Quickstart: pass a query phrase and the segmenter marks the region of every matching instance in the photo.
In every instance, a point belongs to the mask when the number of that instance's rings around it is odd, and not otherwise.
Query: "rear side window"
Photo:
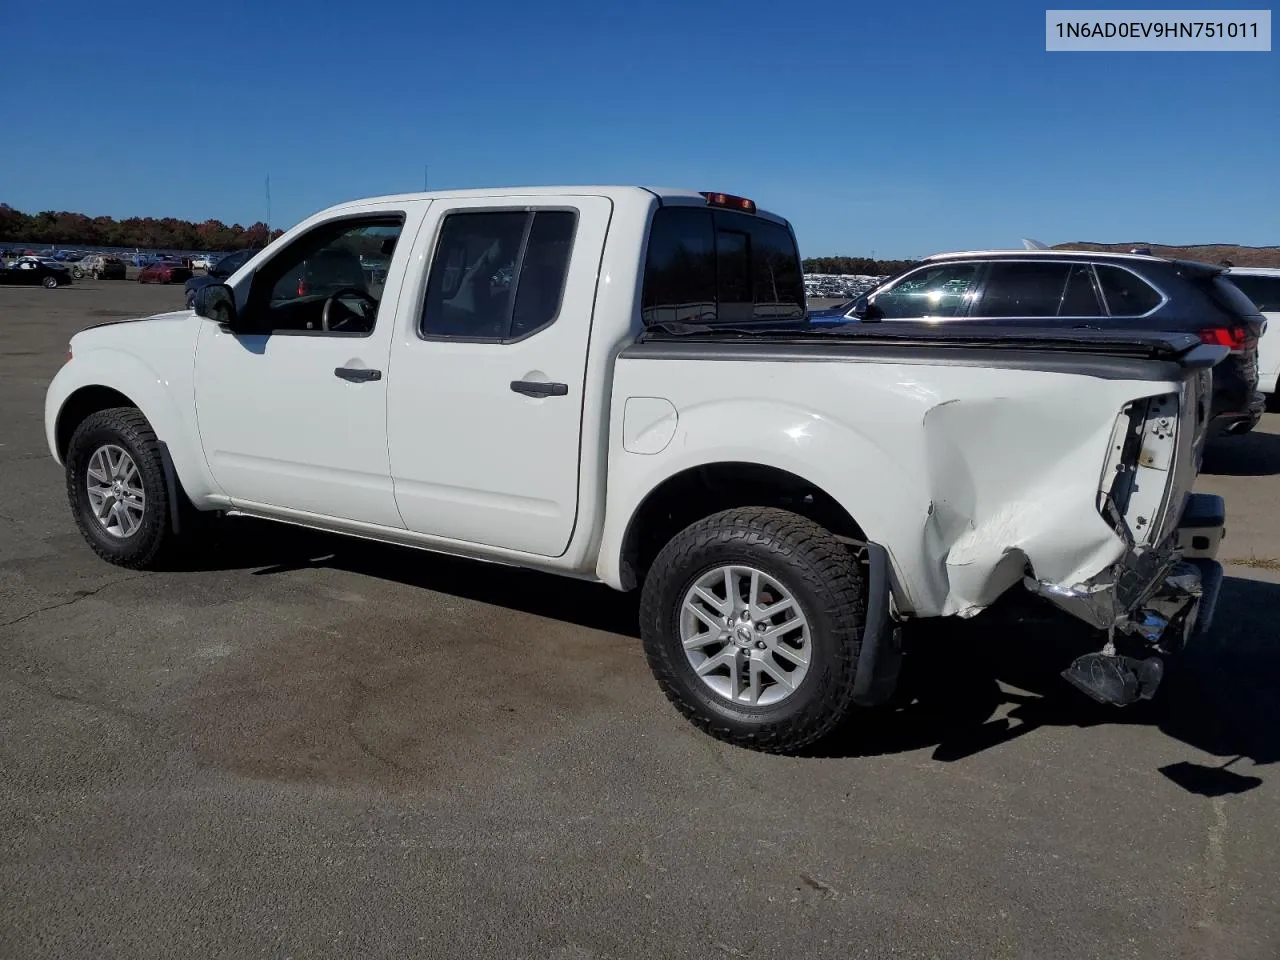
[[[429,276],[420,329],[422,336],[475,341],[508,342],[528,337],[554,322],[560,311],[577,219],[573,211],[545,210],[537,211],[472,211],[451,213],[445,216]]]
[[[1225,278],[1246,296],[1257,308],[1258,312],[1280,312],[1280,276],[1239,274],[1229,273]]]
[[[1140,317],[1155,309],[1162,302],[1162,296],[1148,283],[1130,271],[1113,265],[1095,264],[1096,272],[1109,314],[1114,317]]]
[[[779,224],[746,214],[691,207],[671,206],[656,210],[651,226],[642,294],[642,315],[645,325],[667,322],[714,324],[771,319],[799,319],[805,314],[803,277],[798,252],[791,232]]]
[[[879,316],[887,319],[953,318],[967,313],[969,302],[975,292],[980,263],[953,263],[926,267],[906,275],[891,288],[875,294],[870,298]]]
[[[998,262],[991,264],[980,303],[972,311],[972,317],[1013,318],[1097,317],[1101,313],[1087,265],[1031,260],[1023,262]]]

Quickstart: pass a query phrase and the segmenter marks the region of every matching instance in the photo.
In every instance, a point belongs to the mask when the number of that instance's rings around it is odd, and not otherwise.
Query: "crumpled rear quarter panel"
[[[1117,415],[1133,399],[1179,390],[1174,382],[1112,379],[1083,374],[961,365],[851,361],[707,360],[623,357],[616,364],[612,410],[608,507],[603,549],[616,551],[635,508],[665,478],[702,463],[746,462],[770,465],[803,477],[839,501],[869,537],[890,552],[897,606],[918,616],[973,615],[1030,572],[1037,578],[1073,585],[1096,575],[1124,555],[1124,544],[1097,510],[1098,488]],[[623,449],[623,415],[628,397],[660,397],[669,400],[678,417],[670,441],[658,452],[630,453]]]

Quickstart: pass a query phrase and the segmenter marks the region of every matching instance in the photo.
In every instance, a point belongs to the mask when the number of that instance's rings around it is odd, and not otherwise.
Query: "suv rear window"
[[[1273,312],[1280,311],[1280,275],[1255,275],[1230,273],[1224,277],[1250,299],[1259,312]]]
[[[714,324],[774,319],[799,319],[805,315],[805,298],[802,271],[797,247],[789,230],[782,225],[747,214],[693,207],[661,207],[654,215],[647,252],[642,297],[642,315],[645,325],[667,322]]]
[[[1095,264],[1095,270],[1110,315],[1114,317],[1140,317],[1154,309],[1160,304],[1163,298],[1152,286],[1129,270],[1109,264]]]

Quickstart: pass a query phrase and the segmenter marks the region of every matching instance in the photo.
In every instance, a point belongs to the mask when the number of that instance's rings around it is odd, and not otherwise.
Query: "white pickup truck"
[[[1036,595],[1087,623],[1090,646],[1063,674],[1096,699],[1121,704],[1153,693],[1162,657],[1208,625],[1221,573],[1213,558],[1224,521],[1220,500],[1189,493],[1199,468],[1212,366],[1227,353],[1188,336],[923,327],[809,326],[798,251],[789,223],[734,195],[637,187],[575,187],[427,193],[348,202],[308,218],[198,297],[195,308],[80,331],[46,395],[47,444],[65,468],[70,505],[87,543],[108,562],[145,568],[202,529],[199,512],[253,516],[642,590],[640,633],[662,690],[691,721],[724,740],[771,751],[795,751],[828,734],[855,705],[883,702],[895,689],[903,625],[912,619],[975,615],[1010,590]]]

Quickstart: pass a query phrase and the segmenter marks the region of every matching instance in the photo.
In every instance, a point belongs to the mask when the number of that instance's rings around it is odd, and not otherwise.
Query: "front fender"
[[[208,471],[199,442],[194,416],[193,395],[189,362],[185,377],[168,380],[136,354],[108,347],[88,349],[76,348],[74,357],[59,370],[47,389],[45,405],[45,424],[46,438],[52,457],[62,465],[57,442],[59,420],[72,397],[85,388],[105,387],[123,395],[144,414],[159,439],[167,445],[178,477],[186,494],[196,504],[224,495]]]

